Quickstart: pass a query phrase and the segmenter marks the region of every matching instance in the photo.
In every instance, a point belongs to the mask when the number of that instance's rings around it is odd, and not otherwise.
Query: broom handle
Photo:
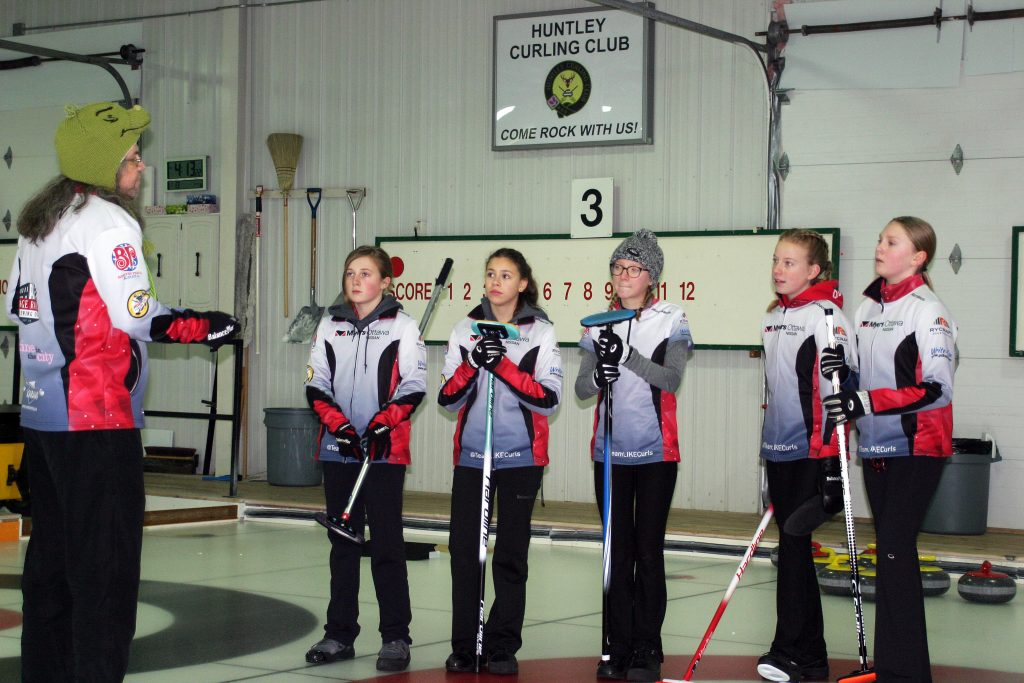
[[[289,319],[289,238],[288,217],[289,211],[288,206],[289,190],[282,190],[283,202],[283,273],[284,291],[283,295],[284,299],[284,317]]]

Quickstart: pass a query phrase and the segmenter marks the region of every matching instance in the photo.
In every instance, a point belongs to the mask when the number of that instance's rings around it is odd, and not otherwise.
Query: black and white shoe
[[[801,680],[803,673],[802,667],[796,662],[780,654],[769,651],[759,658],[757,666],[758,674],[765,680],[777,682],[797,682]]]
[[[320,664],[349,659],[353,658],[355,654],[354,647],[329,638],[324,638],[309,649],[305,656],[305,660],[311,664]]]

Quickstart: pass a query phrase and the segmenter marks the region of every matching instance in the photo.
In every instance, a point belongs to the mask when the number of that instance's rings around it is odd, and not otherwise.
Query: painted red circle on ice
[[[397,277],[401,276],[404,271],[405,266],[404,262],[401,258],[397,256],[391,257],[391,262],[393,273],[393,277]]]
[[[0,630],[3,630],[16,627],[22,624],[22,615],[20,611],[15,611],[4,609],[0,609]]]

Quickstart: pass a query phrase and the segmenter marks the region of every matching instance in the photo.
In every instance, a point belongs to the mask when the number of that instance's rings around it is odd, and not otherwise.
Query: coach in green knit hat
[[[150,114],[138,104],[127,110],[116,103],[100,102],[79,108],[72,105],[66,107],[67,117],[58,127],[55,137],[55,146],[58,157],[61,174],[76,181],[113,191],[117,189],[117,172],[128,153],[137,143],[143,131],[150,123]]]

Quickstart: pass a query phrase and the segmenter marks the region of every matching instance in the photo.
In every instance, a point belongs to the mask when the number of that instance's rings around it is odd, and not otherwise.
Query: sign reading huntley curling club
[[[646,144],[652,143],[652,77],[653,34],[650,21],[632,13],[611,9],[580,9],[494,17],[494,54],[492,148],[498,151],[538,147]]]

